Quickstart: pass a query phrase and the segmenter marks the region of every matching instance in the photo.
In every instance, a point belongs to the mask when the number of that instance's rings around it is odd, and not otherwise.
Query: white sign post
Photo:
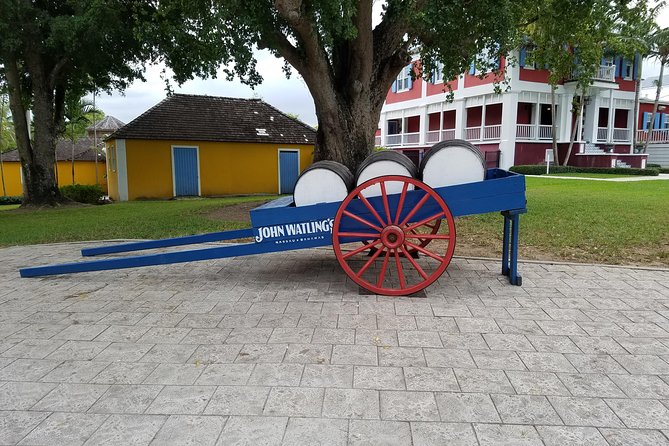
[[[554,161],[554,154],[552,149],[546,149],[545,154],[546,170],[546,174],[549,174],[549,169],[550,163]]]

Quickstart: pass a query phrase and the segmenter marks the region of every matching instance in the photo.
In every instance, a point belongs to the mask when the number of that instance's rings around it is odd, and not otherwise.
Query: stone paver
[[[405,445],[669,445],[669,271],[596,266],[521,264],[525,286],[511,287],[498,274],[498,261],[455,259],[442,279],[427,289],[422,297],[395,298],[359,294],[340,271],[331,250],[321,249],[176,265],[20,280],[16,272],[20,267],[53,262],[77,261],[81,244],[3,248],[0,252],[0,401],[0,444],[92,444]]]

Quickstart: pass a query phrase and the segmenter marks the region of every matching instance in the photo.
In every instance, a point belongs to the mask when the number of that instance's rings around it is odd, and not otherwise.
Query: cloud
[[[312,98],[305,83],[294,71],[290,79],[286,78],[282,70],[283,60],[275,57],[266,51],[256,51],[257,69],[264,79],[262,84],[253,89],[237,80],[227,81],[222,76],[216,79],[197,79],[186,82],[181,86],[173,85],[174,92],[180,93],[247,98],[257,96],[284,112],[298,115],[301,120],[311,125],[316,125],[317,121]],[[146,82],[136,81],[124,92],[115,91],[110,95],[104,93],[96,98],[97,106],[107,114],[114,116],[127,123],[166,97],[165,84],[160,74],[165,66],[153,65],[146,68]]]

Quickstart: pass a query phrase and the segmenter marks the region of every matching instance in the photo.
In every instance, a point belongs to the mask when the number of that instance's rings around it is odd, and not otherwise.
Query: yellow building
[[[288,116],[261,100],[175,94],[164,100],[109,136],[106,142],[108,187],[110,197],[115,200],[162,199],[183,196],[218,196],[236,194],[291,193],[299,173],[312,163],[315,132],[313,128]]]
[[[83,137],[78,139],[72,148],[72,142],[66,139],[61,139],[57,142],[56,151],[56,171],[59,187],[73,184],[90,185],[99,184],[105,191],[107,187],[105,156],[102,152],[98,152],[97,169],[97,178],[96,171],[95,152],[93,148],[93,138]],[[0,195],[13,196],[23,196],[23,180],[18,150],[13,150],[2,155],[2,175],[5,181],[0,183]],[[74,172],[72,161],[74,153]]]

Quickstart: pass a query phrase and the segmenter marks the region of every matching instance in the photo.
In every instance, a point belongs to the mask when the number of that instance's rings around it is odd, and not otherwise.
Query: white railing
[[[617,142],[630,142],[630,130],[626,128],[613,128],[612,137],[612,141]],[[597,127],[597,142],[608,142],[608,127]]]
[[[485,126],[484,129],[483,139],[486,140],[495,140],[500,139],[501,129],[501,125],[491,125],[489,126]]]
[[[553,126],[551,125],[539,125],[538,128],[539,132],[538,139],[543,140],[552,139],[553,137]]]
[[[654,129],[651,135],[649,143],[651,144],[658,143],[669,143],[669,129]],[[648,138],[648,130],[637,130],[637,142],[645,142]]]
[[[596,140],[600,142],[606,142],[608,138],[608,128],[606,127],[598,127],[597,129],[597,133]]]
[[[426,142],[429,143],[435,143],[440,141],[440,132],[441,131],[438,130],[434,131],[428,131],[426,134]]]
[[[402,141],[402,134],[393,134],[391,135],[386,135],[386,146],[397,146],[401,145]]]
[[[402,140],[402,144],[405,145],[418,144],[420,140],[420,135],[419,131],[414,133],[407,133],[403,134]]]
[[[481,127],[479,126],[477,127],[470,127],[466,128],[466,140],[481,140]]]
[[[441,131],[441,141],[444,141],[456,139],[455,137],[456,133],[455,134],[455,129],[446,129]]]
[[[601,65],[596,73],[594,78],[597,80],[611,81],[612,83],[615,79],[615,65]]]
[[[375,136],[375,147],[380,147],[381,145],[381,136]]]
[[[620,142],[629,142],[630,140],[630,133],[629,129],[625,128],[614,128],[613,131],[613,141]]]
[[[552,125],[540,125],[538,126],[534,124],[517,124],[517,129],[516,136],[518,139],[535,140],[548,140],[552,139]]]
[[[520,139],[536,139],[536,131],[535,133],[536,126],[533,124],[517,124],[517,128],[516,137]]]

